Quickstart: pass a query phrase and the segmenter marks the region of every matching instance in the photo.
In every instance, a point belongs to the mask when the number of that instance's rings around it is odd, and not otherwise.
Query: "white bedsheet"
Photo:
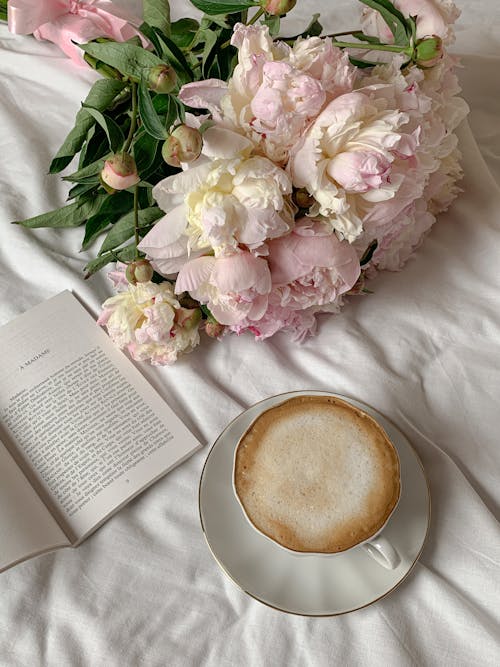
[[[443,667],[500,665],[500,533],[497,520],[500,506],[500,35],[500,5],[494,0],[458,0],[463,11],[454,51],[463,55],[462,85],[472,111],[460,134],[465,174],[462,196],[437,223],[420,250],[401,273],[385,273],[370,286],[376,294],[352,300],[339,316],[322,319],[318,335],[299,347],[281,334],[260,345],[246,336],[207,342],[172,368],[140,368],[201,441],[211,443],[231,418],[253,403],[275,393],[308,388],[334,391],[364,401],[389,417],[407,435],[423,461],[431,488],[433,512],[429,536],[421,558],[410,577],[391,595],[370,607],[344,616],[322,619],[295,617],[275,611],[246,596],[222,573],[205,544],[198,518],[198,483],[208,446],[131,503],[76,550],[67,549],[26,562],[0,575],[0,666],[113,666],[332,665],[398,667],[421,665]],[[74,115],[95,76],[91,71],[76,68],[52,45],[12,35],[0,24],[0,324],[64,288],[74,290],[95,313],[111,289],[104,272],[84,283],[81,272],[91,253],[78,253],[83,230],[31,232],[8,223],[62,205],[67,190],[58,177],[45,176],[50,160],[73,121]],[[337,31],[357,25],[355,3],[299,0],[293,25],[302,26],[308,13],[322,9],[327,29]],[[174,17],[197,13],[186,2],[171,2]]]

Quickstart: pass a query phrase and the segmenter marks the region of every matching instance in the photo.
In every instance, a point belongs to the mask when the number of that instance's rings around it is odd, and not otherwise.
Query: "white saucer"
[[[334,394],[360,408],[375,418],[385,430],[397,449],[400,458],[402,490],[400,501],[384,531],[400,555],[401,561],[397,569],[389,570],[379,566],[361,547],[333,557],[315,556],[299,556],[288,553],[254,530],[244,516],[232,489],[232,470],[234,451],[239,438],[260,412],[296,395],[328,395],[326,391],[299,391],[274,396],[255,404],[230,423],[215,442],[207,457],[201,476],[199,490],[199,509],[202,528],[211,552],[223,570],[241,589],[259,601],[280,611],[309,616],[331,616],[353,611],[374,603],[395,589],[407,576],[415,564],[423,548],[430,519],[430,499],[428,486],[420,460],[403,434],[389,421],[370,407],[354,400]]]

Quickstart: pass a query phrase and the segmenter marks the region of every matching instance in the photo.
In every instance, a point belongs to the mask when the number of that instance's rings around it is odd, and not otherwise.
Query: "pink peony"
[[[299,37],[294,43],[289,56],[290,63],[298,70],[312,77],[320,82],[329,99],[352,91],[357,74],[357,70],[350,62],[348,53],[333,46],[330,38],[310,37],[305,39]]]
[[[335,96],[351,90],[357,71],[350,63],[347,54],[332,46],[331,39],[315,37],[298,40],[292,49],[283,42],[272,42],[267,26],[247,26],[236,24],[231,43],[238,48],[238,63],[228,84],[217,80],[190,83],[182,87],[179,96],[184,103],[196,108],[206,108],[211,111],[216,122],[232,128],[250,138],[257,150],[277,163],[285,164],[290,150],[300,138],[309,123],[320,111],[327,101]]]
[[[235,325],[244,320],[259,320],[267,309],[268,295],[271,289],[271,277],[267,263],[264,259],[256,257],[248,252],[240,252],[236,254],[216,258],[206,256],[191,260],[184,264],[178,275],[175,288],[177,293],[187,291],[194,298],[207,305],[217,321],[225,325]]]
[[[283,307],[302,309],[332,303],[342,294],[348,291],[356,282],[360,273],[360,266],[355,249],[348,243],[337,238],[329,224],[308,218],[302,218],[297,223],[292,233],[269,242],[269,255],[268,259],[273,286],[273,301]]]
[[[460,15],[460,11],[451,0],[393,0],[393,4],[405,17],[416,16],[416,37],[419,39],[433,35],[438,36],[446,42],[453,41],[453,34],[452,25]],[[379,12],[373,9],[365,8],[362,14],[362,29],[366,34],[379,37],[383,42],[392,43],[394,39],[391,31]]]
[[[425,200],[418,200],[412,209],[397,218],[378,230],[378,246],[372,258],[368,272],[369,277],[373,277],[374,273],[373,268],[377,270],[387,270],[396,271],[400,270],[409,258],[421,244],[426,233],[435,222],[435,217],[427,210]]]
[[[119,348],[126,348],[134,360],[148,360],[154,365],[162,365],[174,363],[180,354],[190,352],[199,342],[198,324],[201,318],[200,309],[186,309],[181,307],[174,294],[172,286],[168,281],[158,284],[149,282],[130,285],[128,289],[106,300],[103,304],[103,310],[97,323],[106,327],[110,337]]]
[[[155,186],[153,193],[161,208],[169,211],[142,240],[138,247],[148,256],[157,271],[165,276],[178,271],[192,252],[200,254],[214,252],[217,256],[236,252],[241,243],[256,249],[267,239],[276,237],[288,232],[293,223],[293,211],[285,195],[291,194],[292,187],[288,174],[265,157],[256,156],[249,158],[222,159],[205,162],[163,180]]]
[[[343,95],[333,100],[310,126],[303,140],[292,153],[290,167],[293,184],[297,187],[304,187],[317,201],[310,210],[313,215],[319,214],[328,218],[334,229],[351,242],[363,232],[363,221],[370,211],[393,199],[397,201],[399,190],[409,165],[400,170],[394,168],[395,162],[412,158],[418,143],[418,128],[410,134],[403,128],[409,120],[409,114],[387,108],[384,89],[366,87],[355,92]]]
[[[315,316],[320,309],[317,307],[313,307],[301,310],[270,303],[265,313],[258,322],[252,322],[245,319],[236,325],[231,326],[230,330],[238,334],[248,332],[254,335],[256,340],[261,341],[272,336],[280,331],[289,333],[294,341],[301,342],[308,336],[316,333],[317,323]],[[338,309],[328,308],[329,312],[337,312]]]

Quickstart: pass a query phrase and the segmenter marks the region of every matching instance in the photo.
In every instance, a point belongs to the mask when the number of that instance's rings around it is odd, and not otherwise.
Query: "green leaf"
[[[166,36],[170,35],[170,8],[168,0],[143,0],[143,18],[146,23],[161,30]]]
[[[156,112],[153,105],[150,93],[147,87],[144,77],[142,77],[138,89],[138,99],[139,113],[143,124],[148,134],[157,139],[167,139],[168,133],[162,121]]]
[[[367,264],[371,259],[378,245],[378,241],[375,239],[368,247],[365,251],[360,261],[360,266],[363,266]]]
[[[83,203],[75,202],[53,211],[24,220],[13,223],[18,224],[28,228],[35,228],[48,227],[55,228],[74,227],[78,226],[95,213],[101,205],[103,194]]]
[[[150,184],[147,185],[141,182],[139,185],[138,196],[138,201],[140,209],[144,209],[155,206],[155,201],[152,195],[152,185]]]
[[[157,113],[161,115],[165,115],[168,113],[170,106],[170,94],[156,94],[152,100],[154,108]]]
[[[121,216],[133,208],[133,194],[126,191],[122,191],[114,194],[106,196],[96,214],[91,217],[87,220],[84,239],[82,243],[82,250],[86,249],[108,226],[116,221]]]
[[[105,159],[102,158],[84,167],[69,175],[64,176],[62,180],[78,183],[86,183],[95,182],[99,182],[98,176],[104,166]]]
[[[181,100],[176,97],[172,97],[174,104],[171,108],[172,110],[170,115],[173,119],[171,124],[173,124],[177,118],[183,123],[185,122],[185,107]]]
[[[171,171],[167,174],[162,172],[167,168],[170,170],[174,169],[170,167],[164,162],[161,151],[162,143],[158,141],[157,144],[156,152],[153,156],[153,160],[150,165],[142,170],[140,174],[142,181],[138,184],[140,188],[143,182],[148,181],[152,178],[152,184],[156,184],[158,181],[174,172]],[[161,172],[156,176],[157,172]]]
[[[365,69],[367,68],[376,66],[380,64],[380,63],[362,60],[349,56],[349,59],[351,63],[352,64],[360,69]]]
[[[161,56],[162,48],[156,33],[152,26],[145,22],[144,22],[139,26],[139,30],[153,45],[156,55]]]
[[[200,25],[202,29],[211,28],[213,23],[214,24],[219,27],[232,30],[232,27],[227,19],[229,18],[227,14],[221,14],[219,15],[214,15],[206,16],[202,17]]]
[[[416,36],[416,24],[417,16],[410,16],[407,20],[407,22],[409,26],[411,41],[412,44],[415,44],[417,39]]]
[[[104,131],[106,135],[110,149],[114,152],[118,151],[124,143],[125,138],[121,129],[111,117],[103,114],[99,110],[89,106],[84,103],[83,106],[95,119]]]
[[[80,45],[83,50],[93,56],[119,70],[122,74],[135,80],[140,81],[142,74],[147,70],[156,66],[166,64],[159,57],[141,47],[128,43],[106,42],[102,43],[92,42],[91,43]],[[95,106],[89,102],[90,106]]]
[[[407,23],[405,18],[401,12],[388,0],[359,0],[364,4],[379,12],[389,28],[394,37],[395,45],[405,46],[409,44],[409,33],[407,29]]]
[[[67,200],[73,199],[77,197],[83,196],[95,190],[98,184],[96,183],[79,183],[72,187],[68,193]]]
[[[246,0],[191,0],[191,3],[198,9],[209,15],[226,14],[236,13],[260,4],[258,1]]]
[[[109,154],[109,148],[108,141],[103,131],[99,125],[95,124],[92,127],[93,133],[87,140],[84,145],[80,154],[79,169],[88,166],[97,160],[103,158]]]
[[[106,237],[99,252],[99,255],[114,249],[133,236],[135,227],[134,222],[134,211],[130,211],[116,222]],[[147,227],[164,215],[164,212],[156,206],[140,210],[138,213],[139,227],[142,228]]]
[[[379,38],[374,36],[371,36],[367,35],[360,31],[352,32],[352,36],[359,40],[360,41],[366,42],[372,44],[381,44],[381,42]]]
[[[181,19],[171,24],[171,28],[170,37],[177,46],[182,49],[189,49],[192,45],[199,29],[199,24],[196,20],[189,18],[181,18]]]
[[[182,82],[187,76],[187,81],[192,82],[194,79],[194,75],[184,55],[177,45],[169,38],[156,32],[163,46],[163,57],[168,59],[169,61],[175,68],[178,76]],[[185,73],[185,78],[179,70],[180,68]]]
[[[104,254],[89,262],[85,268],[86,272],[85,279],[88,279],[90,276],[98,271],[108,264],[119,260],[125,262],[130,262],[136,257],[136,247],[135,242],[121,249],[117,252],[109,252]]]
[[[133,144],[133,149],[134,157],[139,175],[142,176],[142,173],[146,171],[152,164],[155,158],[159,142],[159,141],[146,132],[143,132],[135,141]]]
[[[217,46],[218,36],[215,31],[206,29],[203,33],[205,40],[205,44],[202,57],[202,71],[204,78],[208,78],[208,73],[212,64],[215,60],[218,49]]]
[[[50,173],[57,173],[63,170],[71,161],[74,155],[80,151],[87,137],[87,133],[96,120],[83,108],[78,111],[76,116],[75,125],[68,135],[52,161],[50,167]],[[84,103],[103,112],[110,105],[118,94],[123,91],[127,84],[116,80],[103,79],[96,82],[90,90]]]
[[[264,24],[268,26],[269,30],[269,34],[273,37],[279,34],[280,28],[280,16],[275,16],[267,15],[263,22]]]

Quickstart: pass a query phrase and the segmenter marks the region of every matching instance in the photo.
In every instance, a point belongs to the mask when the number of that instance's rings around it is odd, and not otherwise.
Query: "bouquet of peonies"
[[[28,227],[85,225],[84,250],[104,235],[96,258],[87,265],[87,276],[114,261],[117,267],[109,273],[118,293],[105,301],[99,321],[116,343],[137,359],[167,365],[200,343],[200,330],[212,337],[249,332],[260,341],[282,330],[299,340],[315,331],[318,312],[338,313],[346,296],[366,293],[365,282],[381,270],[399,270],[421,242],[438,214],[447,209],[459,190],[456,184],[461,174],[455,129],[468,112],[453,71],[458,61],[446,52],[458,12],[450,0],[365,0],[360,29],[322,37],[317,15],[301,35],[277,38],[281,16],[295,6],[295,0],[269,0],[258,4],[253,0],[191,0],[205,15],[200,22],[186,18],[171,24],[166,1],[144,2],[145,22],[137,27],[140,34],[117,41],[109,33],[79,46],[83,60],[107,78],[97,81],[79,111],[76,124],[51,164],[51,172],[60,172],[80,153],[78,169],[64,179],[72,183],[67,207],[19,223]]]

